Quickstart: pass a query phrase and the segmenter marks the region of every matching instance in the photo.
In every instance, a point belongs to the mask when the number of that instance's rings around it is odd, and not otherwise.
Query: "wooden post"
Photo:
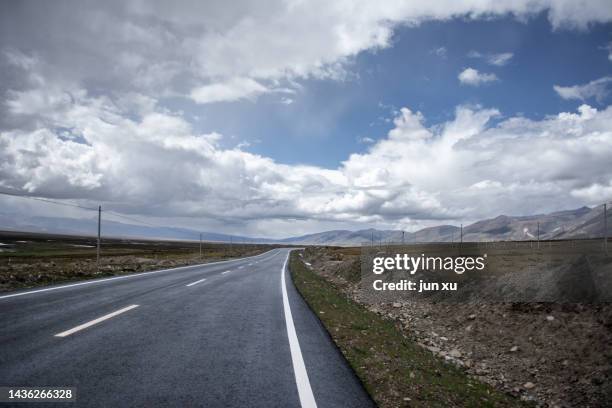
[[[606,254],[608,254],[608,245],[607,240],[608,242],[607,227],[607,204],[604,204],[604,249]]]
[[[98,220],[97,241],[97,257],[96,259],[97,269],[99,272],[100,266],[100,254],[101,234],[101,206],[99,206],[98,213]]]

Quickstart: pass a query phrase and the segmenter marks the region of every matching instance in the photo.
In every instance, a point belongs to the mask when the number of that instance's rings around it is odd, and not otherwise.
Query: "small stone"
[[[546,318],[547,321],[551,321],[555,320],[554,316],[550,315],[549,314]]]
[[[400,308],[402,306],[401,303],[397,302],[395,302],[391,305],[395,308]]]
[[[462,354],[458,349],[454,349],[449,352],[449,355],[454,358],[458,358],[462,356]]]
[[[409,378],[414,379],[415,377],[414,371],[413,373],[412,370],[409,374]]]
[[[465,331],[469,331],[468,332],[472,330],[472,325],[469,325],[465,327]]]
[[[411,398],[407,397],[404,397],[403,400],[406,401],[411,401]]]
[[[433,353],[438,353],[440,352],[440,348],[434,346],[430,346],[426,348]]]
[[[519,350],[518,346],[514,345],[516,346],[513,346],[510,350],[510,352],[517,352]]]
[[[526,382],[523,386],[524,388],[530,390],[528,389],[533,389],[535,386],[535,384],[531,382]]]
[[[474,320],[476,318],[476,314],[472,314],[468,316],[469,321],[470,320]]]

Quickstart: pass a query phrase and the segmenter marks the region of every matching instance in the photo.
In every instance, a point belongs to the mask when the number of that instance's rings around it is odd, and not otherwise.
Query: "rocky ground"
[[[436,303],[424,300],[410,300],[365,305],[372,311],[398,322],[407,335],[423,347],[451,364],[461,367],[469,374],[506,392],[548,407],[599,407],[612,406],[612,304],[507,303],[457,304]],[[318,274],[332,281],[354,300],[364,304],[359,287],[359,251],[354,249],[308,249],[304,258]]]
[[[13,258],[10,263],[7,258],[0,266],[0,290],[7,290],[24,287],[29,287],[78,279],[85,279],[141,272],[157,269],[162,269],[194,264],[202,262],[198,256],[184,256],[168,258],[160,258],[128,255],[126,256],[110,256],[104,258],[104,262],[98,271],[95,259],[30,259],[26,260]]]

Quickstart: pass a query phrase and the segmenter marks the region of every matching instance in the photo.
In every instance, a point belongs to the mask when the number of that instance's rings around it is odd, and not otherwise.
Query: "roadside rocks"
[[[534,388],[535,386],[535,384],[531,382],[526,382],[523,386],[525,389],[530,390]]]
[[[323,277],[331,280],[349,296],[375,313],[397,321],[407,337],[448,363],[461,368],[479,380],[526,401],[532,401],[543,407],[605,407],[612,394],[612,305],[535,303],[446,304],[406,299],[375,303],[367,303],[365,298],[360,297],[359,283],[344,280],[341,274],[333,272],[339,268],[325,260],[325,252],[312,252],[309,259],[317,273],[324,267]],[[345,262],[351,262],[350,257],[345,256]]]

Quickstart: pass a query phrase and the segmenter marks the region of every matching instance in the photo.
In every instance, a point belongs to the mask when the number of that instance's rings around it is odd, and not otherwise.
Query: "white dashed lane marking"
[[[82,330],[121,314],[133,309],[140,305],[132,305],[127,307],[126,307],[98,318],[82,324],[73,328],[57,334],[56,333],[55,337],[65,337]]]
[[[206,278],[204,278],[186,285],[188,287],[195,285],[202,282],[206,281]]]

